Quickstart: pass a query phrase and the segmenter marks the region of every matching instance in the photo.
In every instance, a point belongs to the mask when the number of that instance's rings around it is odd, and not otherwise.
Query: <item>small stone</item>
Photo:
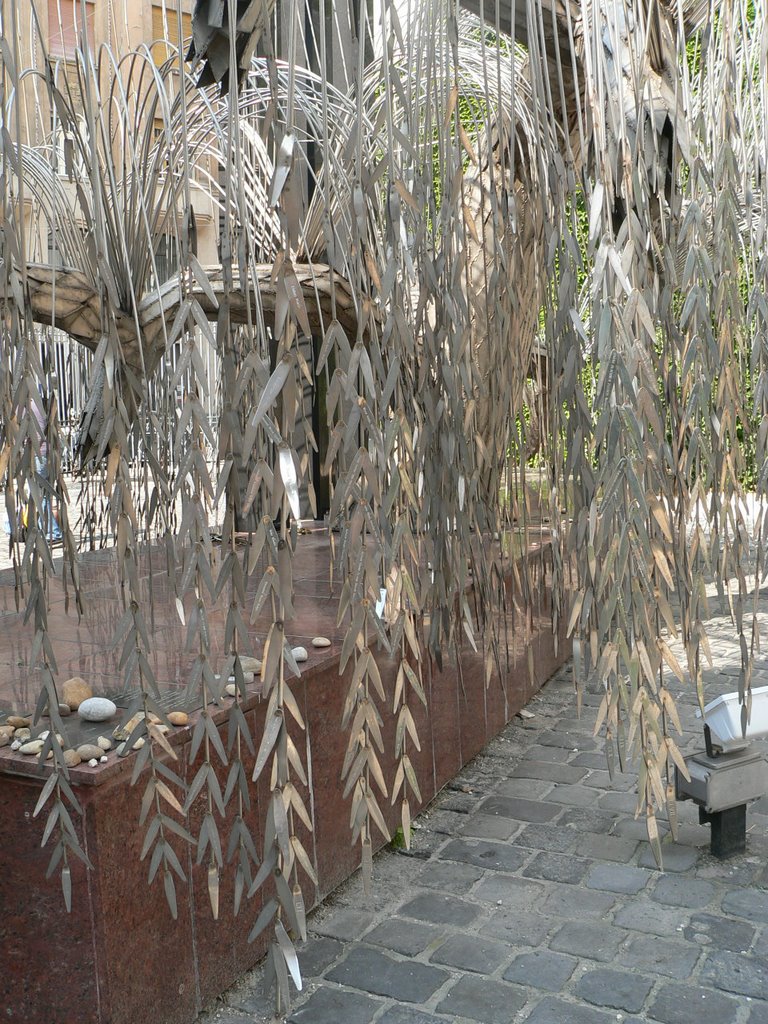
[[[76,749],[71,749],[64,750],[63,755],[64,761],[68,768],[74,767],[80,764],[82,759]]]
[[[71,714],[71,710],[68,704],[63,702],[58,704],[59,713],[61,717],[67,717]]]
[[[126,756],[135,750],[137,750],[144,746],[145,741],[143,737],[139,737],[134,743],[132,747],[128,747],[126,742],[121,742],[117,748],[117,754],[122,757]]]
[[[161,724],[161,718],[151,711],[148,716],[148,721],[152,724]]]
[[[96,743],[99,748],[104,751],[108,751],[112,749],[113,745],[111,740],[104,736],[98,736]]]
[[[7,745],[11,742],[11,734],[4,732],[0,732],[0,747]]]
[[[93,758],[89,759],[88,764],[91,767],[97,767],[100,760],[96,758]]]
[[[19,753],[26,755],[39,755],[44,745],[44,740],[40,739],[32,740],[23,744],[19,748]]]
[[[71,710],[77,710],[81,703],[94,695],[91,687],[82,677],[72,677],[63,683],[61,691],[62,702],[66,703]]]
[[[23,743],[31,739],[31,730],[28,728],[17,728],[14,734],[14,739],[22,743]]]
[[[98,722],[110,720],[117,713],[117,706],[110,700],[103,697],[91,697],[81,702],[77,709],[78,716],[86,721]]]
[[[189,718],[186,712],[180,711],[171,711],[168,715],[168,721],[175,726],[184,726],[188,724]]]
[[[100,763],[107,763],[108,761],[108,757],[105,755],[104,755],[99,759]]]
[[[31,725],[31,719],[20,716],[9,716],[6,724],[16,729],[28,727]]]
[[[226,684],[225,691],[226,695],[231,697],[235,697],[237,690],[235,682]]]
[[[22,743],[18,740],[14,740],[11,744],[11,749],[15,751],[18,751],[22,745]]]
[[[16,727],[6,724],[8,723],[3,723],[0,727],[0,735],[4,735],[13,736]]]
[[[316,648],[327,648],[331,646],[331,641],[329,638],[322,636],[317,636],[312,639],[312,645]]]
[[[296,647],[292,648],[292,654],[297,663],[304,662],[308,660],[308,653],[305,647],[301,646]]]
[[[77,752],[82,760],[89,761],[94,758],[98,760],[102,754],[102,751],[100,747],[94,744],[87,743],[81,745],[77,748]]]
[[[247,656],[241,656],[240,661],[242,669],[244,674],[257,674],[261,672],[262,663],[259,659]]]

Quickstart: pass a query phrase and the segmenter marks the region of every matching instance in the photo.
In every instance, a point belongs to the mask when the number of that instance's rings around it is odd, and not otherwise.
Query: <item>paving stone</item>
[[[461,894],[466,894],[483,875],[483,871],[469,864],[436,861],[432,859],[428,864],[416,877],[414,881],[418,885],[441,889],[450,892]]]
[[[513,872],[520,868],[529,855],[514,845],[478,839],[455,839],[440,851],[441,860],[457,861],[484,869]]]
[[[443,836],[447,835],[454,836],[467,821],[467,815],[444,809],[433,810],[419,821],[423,828],[419,831],[428,831]]]
[[[507,840],[520,831],[520,824],[510,819],[478,813],[473,813],[460,831],[462,835],[503,841]]]
[[[587,774],[587,769],[567,764],[561,764],[543,761],[525,760],[516,767],[512,774],[513,779],[523,778],[547,781],[557,783],[577,783]]]
[[[632,1013],[640,1012],[654,983],[652,980],[635,973],[607,968],[599,968],[582,975],[574,987],[574,994],[591,1003]]]
[[[323,913],[312,918],[309,925],[310,931],[319,934],[325,935],[345,941],[358,939],[371,924],[373,919],[371,912],[348,907],[333,908],[329,913]]]
[[[710,989],[692,986],[684,986],[677,983],[663,986],[657,994],[649,1009],[649,1016],[665,1024],[731,1024],[735,1021],[739,1006],[736,1000]]]
[[[752,888],[730,891],[724,896],[721,904],[724,912],[760,923],[768,924],[768,892]]]
[[[399,1006],[395,1005],[389,1009],[377,1020],[377,1024],[445,1024],[445,1018],[439,1018],[429,1013],[414,1009],[410,1007]],[[345,1022],[340,1021],[336,1024],[345,1024]]]
[[[587,808],[566,808],[558,821],[558,825],[562,827],[571,827],[580,832],[602,835],[607,834],[612,830],[617,816],[609,812]]]
[[[573,973],[578,963],[577,959],[549,950],[536,950],[529,953],[524,953],[517,956],[503,974],[504,980],[540,989],[557,992],[561,990]]]
[[[603,793],[599,795],[597,801],[600,808],[607,810],[620,812],[634,815],[637,805],[637,794],[629,792],[612,792]]]
[[[445,929],[437,926],[411,921],[398,917],[392,917],[382,922],[365,935],[365,941],[389,949],[406,956],[413,956],[420,953],[432,944],[436,944],[441,941],[447,933]]]
[[[483,925],[483,934],[502,939],[510,945],[515,946],[539,946],[553,929],[556,923],[561,923],[553,918],[527,912],[519,912],[503,910],[494,911]]]
[[[574,849],[575,853],[586,858],[605,860],[620,863],[627,863],[633,858],[638,846],[636,841],[615,836],[586,834],[577,841]]]
[[[457,814],[469,814],[473,812],[479,800],[483,798],[483,794],[466,794],[459,792],[449,792],[439,796],[439,809],[442,811],[451,811]]]
[[[580,752],[569,759],[569,765],[576,767],[581,767],[590,769],[607,770],[607,759],[603,749],[600,750]]]
[[[333,961],[339,957],[345,948],[343,943],[333,938],[326,936],[321,936],[316,938],[310,937],[306,943],[301,947],[299,953],[302,977],[308,979],[320,976]]]
[[[553,853],[562,853],[571,851],[578,840],[574,829],[558,825],[538,824],[529,824],[524,826],[514,840],[515,845],[528,847]]]
[[[541,913],[566,918],[578,918],[591,917],[603,918],[615,904],[615,896],[607,893],[578,888],[568,885],[559,885],[553,883],[546,887],[546,897],[540,905]]]
[[[233,1013],[226,1010],[217,1010],[213,1018],[212,1024],[252,1024],[254,1018],[251,1014],[237,1013]]]
[[[635,895],[647,886],[649,880],[653,877],[648,871],[622,864],[596,864],[589,873],[586,883],[589,888],[630,895]]]
[[[571,884],[577,884],[582,880],[591,866],[591,862],[572,856],[567,856],[560,854],[542,852],[535,856],[533,860],[528,864],[523,872],[523,876]]]
[[[677,907],[702,908],[708,904],[714,899],[716,892],[715,886],[709,882],[703,880],[665,875],[659,878],[650,897],[661,903]]]
[[[686,920],[679,909],[666,908],[654,901],[644,898],[630,900],[615,913],[614,922],[617,926],[650,935],[665,936],[674,936],[680,934],[679,930]]]
[[[505,944],[491,939],[480,938],[476,935],[456,934],[448,938],[430,957],[430,962],[484,974],[491,974],[504,962],[509,958],[509,949]]]
[[[547,799],[551,802],[562,804],[570,807],[597,808],[599,794],[594,790],[579,784],[567,785],[556,784]]]
[[[380,950],[359,946],[352,949],[344,960],[330,971],[327,976],[329,980],[374,994],[395,998],[399,1001],[422,1003],[429,999],[450,977],[446,972],[438,968],[411,960],[397,960]]]
[[[657,936],[638,935],[631,940],[627,949],[620,952],[618,956],[618,962],[627,967],[683,980],[688,979],[700,955],[700,949],[695,945],[661,939]]]
[[[619,947],[627,933],[603,922],[599,923],[577,921],[572,921],[565,924],[550,941],[550,949],[604,962],[608,962],[614,959]]]
[[[401,907],[399,912],[405,916],[437,924],[450,924],[456,927],[463,927],[473,922],[480,912],[480,908],[453,896],[445,896],[429,893],[418,896]]]
[[[568,761],[572,754],[571,750],[560,747],[545,746],[537,743],[532,745],[527,749],[526,754],[527,758],[531,760],[542,761],[548,761],[552,763],[564,763]]]
[[[768,1003],[757,1001],[752,1007],[750,1015],[747,1021],[747,1024],[764,1024],[768,1019]]]
[[[292,1013],[288,1020],[293,1024],[338,1024],[341,1020],[346,1024],[370,1024],[375,1014],[381,1007],[381,1003],[364,995],[324,986],[317,989],[302,1006]]]
[[[662,843],[662,850],[663,870],[671,872],[686,872],[695,866],[701,853],[698,849],[671,841]],[[642,867],[656,869],[657,867],[651,847],[648,843],[641,853],[638,863]]]
[[[708,955],[701,972],[702,978],[709,981],[718,988],[745,996],[768,1000],[768,965],[764,959],[729,951],[718,950]]]
[[[522,798],[534,800],[545,799],[553,789],[554,783],[550,781],[521,777],[514,777],[497,786],[495,793],[504,797]]]
[[[585,1006],[567,1002],[549,995],[539,1002],[529,1016],[525,1019],[524,1024],[616,1024],[616,1015]]]
[[[457,1017],[464,1017],[487,1024],[511,1024],[526,1002],[525,996],[518,990],[509,985],[479,977],[463,976],[453,987],[436,1007],[436,1012]]]
[[[743,952],[749,949],[754,938],[755,930],[751,925],[741,921],[735,921],[719,915],[702,913],[692,915],[689,923],[684,930],[684,936],[690,942],[736,952]]]
[[[636,820],[628,817],[622,817],[615,820],[612,830],[612,834],[616,836],[637,841],[648,841],[647,825],[644,818]],[[657,820],[660,837],[666,835],[669,830],[665,821]]]
[[[478,885],[473,893],[475,899],[488,903],[499,903],[509,910],[530,910],[538,905],[546,891],[545,887],[536,882],[502,873],[491,873]]]
[[[611,777],[610,773],[606,770],[595,769],[590,772],[587,778],[583,779],[583,785],[597,790],[608,791],[616,791],[623,792],[634,789],[636,785],[636,779],[634,776],[617,772]]]
[[[541,823],[552,820],[560,811],[560,806],[543,802],[500,796],[491,796],[478,808],[484,813],[490,815],[497,815],[515,820]]]
[[[562,748],[572,751],[577,750],[579,752],[596,750],[597,744],[588,732],[582,732],[553,730],[539,734],[538,741],[540,745]]]

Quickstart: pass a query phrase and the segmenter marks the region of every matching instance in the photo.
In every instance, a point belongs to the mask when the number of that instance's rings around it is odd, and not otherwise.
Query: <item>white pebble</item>
[[[326,648],[331,646],[331,641],[329,638],[322,636],[315,636],[312,641],[312,645],[317,648]]]
[[[301,646],[296,647],[292,648],[292,654],[297,663],[304,662],[308,660],[308,653],[305,647]]]
[[[103,755],[100,759],[100,763],[107,763],[108,761],[108,757],[105,755]]]
[[[109,720],[117,713],[117,707],[111,700],[101,697],[92,697],[85,700],[78,706],[77,713],[83,720],[98,722]]]
[[[97,766],[99,762],[96,758],[93,758],[88,761],[88,765],[91,767],[95,767]]]
[[[20,749],[22,745],[21,741],[15,740],[11,745],[11,749],[15,751]]]

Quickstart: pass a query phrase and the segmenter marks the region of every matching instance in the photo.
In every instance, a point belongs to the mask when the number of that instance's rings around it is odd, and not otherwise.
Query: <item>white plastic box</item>
[[[741,717],[742,709],[737,692],[721,695],[704,707],[704,721],[711,731],[714,744],[725,752],[733,751],[745,748],[750,741],[768,736],[768,686],[752,689],[752,703],[750,719],[747,724],[746,736],[742,736]],[[702,717],[701,711],[696,711],[697,717]]]

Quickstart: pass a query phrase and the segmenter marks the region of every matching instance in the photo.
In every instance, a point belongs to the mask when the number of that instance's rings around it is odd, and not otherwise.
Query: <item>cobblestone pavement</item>
[[[675,845],[662,825],[665,873],[657,871],[646,839],[644,819],[635,820],[634,777],[622,774],[609,781],[601,740],[592,738],[599,695],[587,693],[581,719],[577,717],[568,668],[554,677],[528,707],[536,717],[516,720],[461,773],[421,818],[411,854],[386,850],[376,858],[373,894],[366,901],[357,876],[340,889],[310,918],[310,937],[300,954],[306,987],[296,998],[287,1020],[293,1024],[433,1024],[447,1021],[489,1024],[608,1024],[615,1021],[672,1024],[768,1024],[768,798],[751,805],[748,815],[748,852],[721,863],[709,854],[709,827],[699,825],[696,806],[679,803],[680,841]],[[246,1024],[271,1020],[270,1002],[261,992],[261,972],[257,967],[200,1018],[198,1024]],[[715,667],[707,673],[707,698],[737,689],[737,655],[730,624],[714,622],[710,631]],[[703,746],[691,693],[680,697],[685,753]],[[768,684],[768,664],[756,668],[755,685]]]

